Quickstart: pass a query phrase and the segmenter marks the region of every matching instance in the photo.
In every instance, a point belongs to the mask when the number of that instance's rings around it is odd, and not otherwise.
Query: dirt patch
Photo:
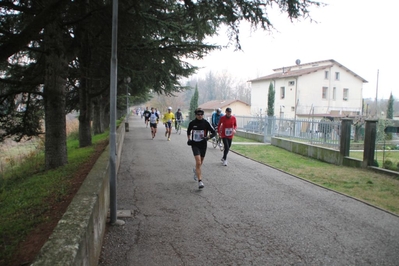
[[[44,214],[48,218],[46,222],[38,225],[19,245],[14,255],[10,265],[20,266],[21,265],[30,265],[38,253],[53,231],[56,226],[83,182],[97,160],[108,145],[108,140],[95,145],[97,149],[88,162],[78,169],[74,176],[70,181],[71,185],[68,192],[62,200],[52,201],[50,211]]]

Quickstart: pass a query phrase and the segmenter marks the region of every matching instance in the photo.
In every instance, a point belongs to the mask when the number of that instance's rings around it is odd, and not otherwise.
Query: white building
[[[267,111],[269,86],[271,82],[275,90],[274,114],[276,117],[289,118],[305,118],[312,115],[317,116],[327,116],[336,117],[362,115],[362,98],[363,84],[367,81],[349,69],[334,60],[327,60],[303,64],[297,59],[297,65],[274,69],[274,73],[270,75],[251,80],[251,114],[257,114],[261,113],[265,115]]]

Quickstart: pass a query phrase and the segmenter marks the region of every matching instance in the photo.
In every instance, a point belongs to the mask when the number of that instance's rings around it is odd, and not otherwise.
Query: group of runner
[[[172,128],[172,122],[175,121],[175,128],[177,124],[177,123],[183,121],[183,116],[181,111],[179,107],[175,115],[172,111],[172,107],[168,107],[167,111],[163,116],[162,121],[165,126],[165,137],[167,137],[167,140],[170,141],[171,132]],[[151,112],[147,106],[146,109],[143,113],[144,121],[146,125],[147,128],[149,123],[151,131],[152,139],[156,138],[155,137],[157,132],[157,125],[159,122],[160,117],[160,113],[153,107],[151,107]]]
[[[224,146],[223,156],[221,160],[223,165],[227,167],[227,158],[237,126],[236,118],[232,114],[232,109],[227,107],[224,115],[219,107],[212,115],[211,122],[210,124],[204,117],[204,110],[198,107],[195,111],[195,118],[189,124],[187,128],[187,145],[191,146],[195,161],[195,168],[193,168],[194,180],[198,181],[198,185],[199,189],[204,188],[201,167],[204,161],[206,153],[208,140],[215,137],[219,134]],[[162,121],[165,126],[165,136],[169,142],[170,140],[172,122],[175,121],[175,128],[178,121],[183,121],[183,116],[179,108],[175,115],[172,111],[172,107],[168,107],[167,111],[163,116]],[[146,125],[150,124],[152,139],[154,139],[157,131],[157,127],[160,117],[159,113],[152,107],[150,112],[147,107],[143,114]]]

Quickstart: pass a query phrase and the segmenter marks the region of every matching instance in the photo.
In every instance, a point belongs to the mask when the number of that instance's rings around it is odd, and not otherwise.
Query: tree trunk
[[[44,32],[45,54],[45,77],[43,95],[44,93],[45,121],[45,132],[46,136],[45,141],[45,166],[47,171],[64,165],[68,163],[66,139],[66,120],[65,107],[66,103],[65,92],[65,80],[67,69],[67,63],[64,51],[63,40],[63,30],[59,27],[57,21],[56,21],[46,26]]]
[[[103,133],[105,129],[104,128],[104,109],[103,105],[101,101],[101,96],[99,96],[93,102],[93,127],[94,135]]]
[[[107,101],[101,101],[102,107],[102,111],[103,115],[102,119],[104,128],[107,129],[111,128],[110,127],[110,107],[109,98],[106,98]]]
[[[90,39],[88,35],[88,28],[91,23],[87,22],[85,23],[80,23],[76,30],[76,36],[80,45],[79,63],[81,74],[79,89],[79,108],[80,112],[79,117],[79,146],[82,147],[90,146],[92,144],[91,125],[91,105],[90,88],[92,84],[91,80],[93,79],[92,71],[90,63],[93,59],[90,47]],[[80,4],[80,11],[83,18],[89,11],[89,2],[83,1]]]
[[[80,112],[79,117],[79,146],[82,147],[90,146],[92,144],[91,127],[91,105],[87,80],[85,77],[82,77],[81,82],[79,89],[79,103],[80,109],[79,107]],[[82,67],[82,70],[86,68]]]

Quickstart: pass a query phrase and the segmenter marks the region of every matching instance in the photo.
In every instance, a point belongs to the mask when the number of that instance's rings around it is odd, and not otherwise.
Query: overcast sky
[[[246,25],[241,26],[241,41],[243,52],[234,52],[234,48],[213,52],[202,61],[195,61],[195,65],[203,67],[198,74],[201,76],[210,71],[221,73],[225,71],[241,80],[248,80],[274,73],[272,69],[294,65],[297,58],[303,63],[325,60],[332,59],[340,63],[368,81],[363,88],[363,98],[375,98],[377,89],[377,71],[379,76],[378,87],[378,98],[388,99],[391,91],[397,101],[399,97],[399,84],[398,79],[399,49],[398,22],[397,13],[399,9],[399,1],[393,0],[325,0],[327,7],[311,8],[311,16],[318,24],[307,20],[291,23],[287,18],[276,11],[271,16],[271,21],[276,29],[272,34],[260,30],[252,33]],[[209,40],[209,43],[215,43],[225,46],[228,42],[223,29],[220,36]]]

